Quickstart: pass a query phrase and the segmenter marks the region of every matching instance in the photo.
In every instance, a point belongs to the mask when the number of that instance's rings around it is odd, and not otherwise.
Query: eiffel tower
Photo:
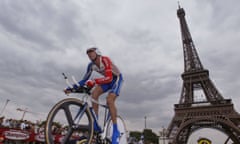
[[[169,139],[169,144],[187,144],[190,135],[194,132],[202,128],[212,128],[220,131],[226,134],[228,137],[225,142],[226,143],[231,140],[236,144],[240,144],[240,115],[234,109],[231,99],[225,99],[217,89],[212,82],[209,77],[209,71],[203,67],[198,55],[191,36],[187,23],[185,19],[185,12],[183,8],[179,7],[177,11],[177,15],[180,21],[183,48],[184,56],[184,72],[181,76],[183,80],[183,83],[181,95],[179,103],[174,105],[174,109],[175,113],[173,118],[169,125],[167,135]]]

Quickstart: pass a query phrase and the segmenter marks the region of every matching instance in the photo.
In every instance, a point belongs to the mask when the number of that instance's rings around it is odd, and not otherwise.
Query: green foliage
[[[53,125],[57,126],[55,127],[57,128],[61,128],[62,126],[63,125],[59,122],[53,122]],[[46,121],[42,121],[39,125],[41,127],[45,125],[46,123]]]
[[[152,131],[151,129],[144,129],[144,130],[143,132],[135,131],[130,132],[130,137],[135,138],[138,142],[141,138],[141,135],[145,136],[144,137],[144,144],[159,144],[159,139],[157,135],[153,132]]]
[[[151,129],[144,129],[143,133],[144,137],[144,144],[158,144],[159,142],[158,137],[154,132],[153,133]]]
[[[132,137],[136,139],[138,142],[140,140],[142,133],[142,132],[137,131],[134,131],[130,132],[130,137]]]

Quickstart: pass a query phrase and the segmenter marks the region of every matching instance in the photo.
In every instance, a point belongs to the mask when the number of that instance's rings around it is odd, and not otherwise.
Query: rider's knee
[[[97,93],[92,93],[92,98],[94,99],[98,99],[100,95]]]
[[[116,95],[114,94],[109,94],[107,98],[107,103],[108,105],[113,104],[114,104],[115,99]]]
[[[92,94],[92,98],[96,99],[100,98],[99,97],[102,93],[102,89],[98,88],[97,88],[93,90]]]

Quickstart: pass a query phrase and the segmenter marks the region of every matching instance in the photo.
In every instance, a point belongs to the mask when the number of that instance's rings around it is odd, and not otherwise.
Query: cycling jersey
[[[91,75],[93,71],[95,71],[99,73],[105,77],[97,78],[95,80],[96,84],[106,84],[112,82],[113,78],[113,77],[117,77],[121,74],[119,70],[115,64],[111,62],[110,58],[106,56],[100,56],[100,66],[98,67],[95,63],[91,62],[88,64],[87,71],[82,80],[80,81],[79,82],[80,85],[83,86],[87,80],[88,80]]]

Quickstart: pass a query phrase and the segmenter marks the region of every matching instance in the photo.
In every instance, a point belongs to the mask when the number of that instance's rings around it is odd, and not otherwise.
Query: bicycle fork
[[[80,108],[78,112],[74,118],[74,120],[75,122],[78,117],[78,119],[77,123],[81,122],[80,121],[80,120],[84,114],[84,113],[88,107],[88,105],[86,102],[83,106],[83,107]]]

